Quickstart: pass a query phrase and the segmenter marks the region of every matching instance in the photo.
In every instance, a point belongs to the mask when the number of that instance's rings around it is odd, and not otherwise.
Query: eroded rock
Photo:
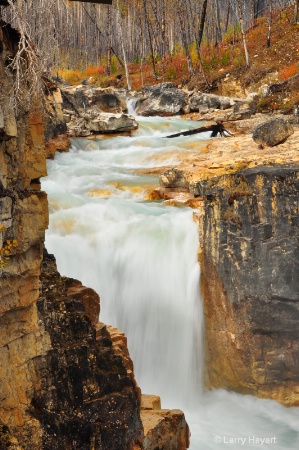
[[[299,283],[297,273],[299,268],[298,235],[298,207],[299,185],[298,181],[299,167],[291,166],[258,167],[213,179],[206,184],[203,192],[204,202],[204,215],[201,219],[202,235],[202,246],[201,261],[205,316],[206,368],[206,382],[209,387],[223,388],[267,398],[272,398],[286,405],[299,405],[299,362],[297,357],[299,346],[298,322],[299,318]]]
[[[185,177],[184,171],[181,170],[176,168],[171,168],[162,173],[160,177],[160,183],[163,187],[170,188],[175,188],[184,190],[188,190],[189,184]]]
[[[171,116],[179,113],[186,104],[185,93],[181,90],[177,89],[173,83],[163,83],[144,89],[144,97],[140,101],[136,109],[136,113],[140,115],[147,116],[157,115],[162,116]]]
[[[141,417],[144,429],[145,437],[143,446],[144,450],[155,450],[159,449],[168,450],[184,450],[189,448],[189,430],[185,420],[183,412],[179,410],[165,410],[145,410],[141,411]]]
[[[131,131],[137,129],[138,125],[136,121],[133,116],[129,116],[125,114],[118,114],[112,115],[108,113],[101,113],[95,118],[86,123],[86,128],[91,131],[97,133],[107,133],[116,132]]]
[[[191,111],[203,113],[207,112],[211,109],[220,109],[222,110],[230,108],[232,106],[232,102],[230,98],[216,95],[212,94],[199,93],[195,93],[190,97],[189,102]]]
[[[188,425],[186,422],[183,412],[179,410],[171,410],[161,409],[161,402],[159,396],[145,395],[143,394],[141,398],[141,418],[144,429],[144,435],[143,450],[155,450],[159,449],[168,450],[186,450],[190,444],[190,433]]]
[[[292,125],[285,120],[281,118],[274,118],[259,125],[254,129],[252,137],[255,142],[263,146],[275,146],[283,142],[290,136],[295,132]]]

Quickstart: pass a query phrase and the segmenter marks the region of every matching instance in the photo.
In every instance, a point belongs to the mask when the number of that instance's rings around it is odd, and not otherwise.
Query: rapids
[[[97,291],[101,298],[101,321],[118,327],[127,334],[130,353],[134,362],[136,380],[144,393],[160,395],[163,408],[179,408],[184,411],[191,430],[191,450],[239,449],[299,449],[299,409],[283,407],[276,402],[219,390],[204,393],[201,382],[203,364],[202,351],[202,330],[203,324],[199,286],[199,267],[197,262],[198,230],[190,208],[176,208],[164,206],[160,201],[146,202],[148,191],[158,183],[158,176],[143,174],[152,168],[176,164],[189,153],[199,148],[208,135],[197,135],[172,139],[161,139],[166,135],[194,127],[199,124],[175,118],[138,118],[141,127],[131,136],[119,136],[103,137],[98,140],[74,139],[70,153],[56,155],[55,160],[48,162],[48,177],[43,180],[42,187],[49,195],[50,223],[46,238],[47,251],[55,254],[60,273],[80,280]]]

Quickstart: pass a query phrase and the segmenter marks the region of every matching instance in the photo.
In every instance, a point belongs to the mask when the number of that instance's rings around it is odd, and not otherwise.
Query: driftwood
[[[187,136],[199,133],[212,131],[211,132],[211,136],[209,137],[215,137],[219,134],[223,137],[228,137],[233,135],[229,130],[225,129],[222,122],[218,122],[214,125],[205,126],[198,128],[192,129],[190,130],[177,133],[167,136],[165,137],[168,138],[173,138],[181,136]]]

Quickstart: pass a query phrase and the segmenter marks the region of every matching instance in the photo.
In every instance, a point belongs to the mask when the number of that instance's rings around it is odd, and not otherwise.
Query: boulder
[[[119,98],[116,94],[112,93],[104,93],[96,91],[92,94],[92,95],[90,99],[91,104],[97,105],[100,110],[104,112],[121,113],[122,111],[122,106],[121,102]]]
[[[212,94],[198,93],[194,93],[190,98],[189,102],[191,111],[203,113],[207,112],[211,109],[220,109],[222,110],[230,108],[232,106],[231,99],[228,97],[219,96]]]
[[[145,116],[159,115],[162,116],[171,116],[180,113],[182,109],[186,103],[185,96],[184,92],[176,88],[173,83],[164,83],[145,89],[144,91],[144,95],[136,109],[137,114]]]
[[[61,90],[63,102],[63,109],[69,109],[77,111],[80,108],[85,108],[89,106],[89,101],[87,96],[85,93],[83,86],[79,85],[80,86],[63,88],[62,92]]]
[[[118,90],[118,96],[112,88],[106,89],[81,85],[76,87],[62,88],[63,108],[63,119],[67,126],[69,136],[76,137],[86,137],[93,133],[127,132],[138,128],[138,125],[133,116],[121,113],[128,108],[125,103],[125,93]]]
[[[285,120],[281,118],[274,118],[259,125],[254,129],[252,137],[255,142],[264,146],[269,146],[271,147],[279,144],[285,141],[288,137],[294,133],[294,129],[293,129],[292,125]]]
[[[138,125],[134,118],[134,117],[124,114],[114,114],[114,115],[106,113],[101,113],[94,119],[86,123],[86,128],[91,131],[97,133],[103,133],[118,132],[131,131],[137,129]]]
[[[144,450],[155,450],[159,449],[172,450],[184,450],[189,448],[189,437],[190,433],[183,412],[179,410],[173,410],[153,409],[151,410],[141,410],[141,418],[144,429]]]

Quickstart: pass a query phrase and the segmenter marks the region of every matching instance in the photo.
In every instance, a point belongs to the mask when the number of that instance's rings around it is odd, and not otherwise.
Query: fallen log
[[[225,129],[222,122],[218,122],[214,125],[204,126],[202,127],[189,130],[177,133],[167,136],[164,137],[167,138],[173,138],[181,136],[187,136],[199,133],[206,132],[211,132],[211,136],[209,137],[215,137],[219,134],[223,137],[228,137],[234,135],[229,130]]]

